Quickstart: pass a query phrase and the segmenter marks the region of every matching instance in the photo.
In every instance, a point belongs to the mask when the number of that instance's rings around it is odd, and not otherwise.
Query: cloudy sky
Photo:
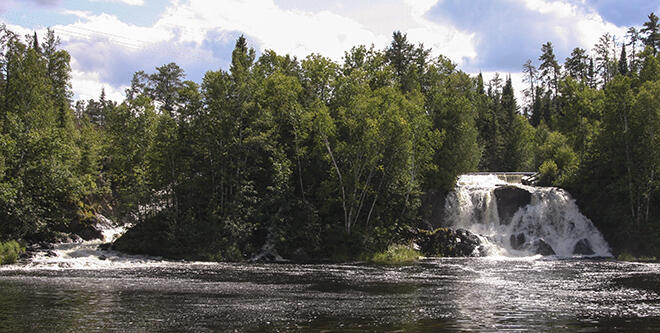
[[[281,54],[287,53],[303,58],[311,53],[319,53],[339,61],[345,51],[356,45],[364,44],[384,48],[389,44],[392,32],[398,30],[407,33],[409,39],[432,48],[435,55],[445,54],[468,73],[511,73],[517,89],[521,89],[519,81],[522,64],[528,59],[537,60],[542,43],[552,40],[558,58],[562,61],[575,46],[590,50],[603,33],[609,32],[622,39],[628,26],[641,26],[650,12],[660,13],[660,0],[357,0],[320,1],[298,0],[0,0],[0,21],[16,32],[26,34],[35,31],[42,35],[46,27],[53,28],[62,41],[62,46],[72,54],[73,88],[76,98],[97,98],[103,87],[110,98],[120,100],[134,72],[140,70],[151,72],[155,67],[174,61],[186,71],[187,78],[199,82],[207,70],[227,69],[236,37],[243,34],[257,51],[271,49]]]

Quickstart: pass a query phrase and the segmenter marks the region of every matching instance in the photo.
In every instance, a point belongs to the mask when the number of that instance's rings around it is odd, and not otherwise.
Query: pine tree
[[[551,89],[556,97],[557,93],[558,95],[560,70],[560,66],[556,59],[554,52],[553,46],[551,42],[546,42],[548,43],[543,44],[541,49],[542,53],[539,59],[541,62],[539,69],[541,73],[541,77],[542,81],[547,89]]]
[[[622,47],[622,52],[621,50],[620,58],[618,64],[618,70],[619,74],[624,75],[628,75],[627,52],[626,54],[626,46],[625,43]]]
[[[653,13],[648,15],[648,21],[643,24],[643,28],[639,32],[646,35],[642,39],[645,45],[651,47],[656,55],[660,47],[660,24],[658,16]]]
[[[588,72],[589,66],[587,62],[588,57],[585,50],[581,48],[574,48],[570,56],[571,57],[566,58],[564,65],[567,75],[572,77],[581,82],[587,82]]]
[[[525,97],[527,100],[527,105],[525,108],[525,116],[528,117],[531,112],[529,112],[530,107],[534,102],[536,98],[536,82],[538,78],[538,72],[537,68],[533,65],[531,60],[529,58],[523,65],[523,74],[525,74],[523,81],[529,83],[529,89],[525,89],[523,92]]]

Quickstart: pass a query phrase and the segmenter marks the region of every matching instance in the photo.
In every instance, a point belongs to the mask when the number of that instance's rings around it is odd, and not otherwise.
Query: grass
[[[15,263],[19,257],[19,255],[26,250],[15,240],[4,242],[0,242],[0,264],[2,265]]]
[[[408,246],[404,245],[390,245],[386,251],[376,253],[369,258],[369,262],[381,265],[402,265],[411,264],[417,261],[421,255],[420,252]]]
[[[657,261],[656,257],[649,257],[645,256],[637,257],[628,252],[624,252],[620,254],[619,254],[617,258],[617,260],[621,261],[638,262],[655,262]]]

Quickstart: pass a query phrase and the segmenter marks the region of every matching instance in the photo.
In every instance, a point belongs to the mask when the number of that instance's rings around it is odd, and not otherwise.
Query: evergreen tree
[[[527,100],[527,105],[524,109],[525,115],[528,118],[534,111],[530,111],[536,99],[536,82],[538,78],[538,71],[529,58],[523,65],[523,74],[525,74],[523,81],[529,83],[529,88],[523,90],[524,95]]]
[[[648,14],[648,21],[643,24],[643,28],[639,32],[645,35],[642,39],[644,45],[652,48],[655,55],[660,48],[660,24],[659,19],[654,13]]]
[[[622,47],[620,58],[618,62],[618,70],[619,74],[624,75],[628,75],[628,71],[627,56],[625,43]]]
[[[560,72],[560,66],[555,57],[554,52],[553,46],[551,42],[548,42],[544,44],[543,43],[541,51],[542,53],[539,59],[541,62],[539,69],[541,73],[541,79],[545,87],[553,92],[555,97],[558,93],[558,87]]]
[[[566,74],[572,77],[581,82],[586,82],[588,77],[589,64],[587,63],[588,57],[585,50],[581,48],[575,48],[571,53],[570,57],[566,58],[564,65],[566,72]]]
[[[640,40],[640,35],[638,30],[634,27],[630,27],[627,31],[626,35],[628,39],[628,43],[624,45],[632,47],[631,48],[629,63],[629,68],[630,72],[634,73],[638,73],[637,49],[638,43]]]

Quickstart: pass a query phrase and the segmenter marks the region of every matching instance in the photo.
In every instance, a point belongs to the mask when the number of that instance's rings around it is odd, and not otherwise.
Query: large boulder
[[[479,237],[467,230],[461,229],[454,230],[447,228],[439,228],[432,231],[424,230],[420,230],[417,236],[417,243],[420,247],[421,252],[426,256],[464,257],[484,255]]]
[[[585,238],[583,238],[576,243],[573,250],[573,254],[580,255],[594,255],[595,253],[593,250],[589,240]]]
[[[511,223],[512,218],[517,211],[531,202],[531,193],[524,189],[516,186],[507,185],[499,187],[494,190],[500,222],[499,223],[507,225]]]
[[[532,250],[535,254],[539,254],[545,256],[554,255],[556,254],[552,247],[546,242],[542,239],[536,239],[532,244]]]
[[[73,221],[70,226],[70,230],[72,234],[76,235],[83,239],[87,241],[97,239],[104,240],[104,235],[102,231],[112,226],[113,222],[104,216],[97,213],[95,216],[84,221]]]

